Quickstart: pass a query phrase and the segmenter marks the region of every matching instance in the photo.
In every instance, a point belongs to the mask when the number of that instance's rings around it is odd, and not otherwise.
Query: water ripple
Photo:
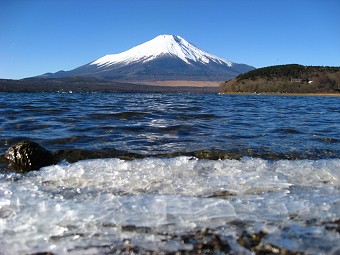
[[[1,100],[0,147],[4,152],[8,147],[8,141],[12,142],[24,137],[46,145],[52,150],[71,148],[95,150],[103,149],[107,147],[141,153],[169,153],[179,151],[214,150],[264,150],[282,154],[303,153],[314,151],[329,151],[333,157],[339,157],[340,115],[338,108],[340,99],[336,97],[300,97],[213,95],[168,94],[51,94],[0,93]],[[313,154],[309,156],[313,158],[319,156]]]

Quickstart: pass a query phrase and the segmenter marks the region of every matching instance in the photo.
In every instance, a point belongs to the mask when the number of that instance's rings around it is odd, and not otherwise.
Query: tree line
[[[252,80],[260,78],[271,79],[286,79],[288,80],[296,78],[307,79],[313,76],[317,76],[321,73],[334,73],[340,71],[340,67],[320,66],[305,66],[297,64],[288,64],[286,65],[279,65],[260,68],[251,71],[243,74],[238,75],[236,78],[238,80],[252,79]]]

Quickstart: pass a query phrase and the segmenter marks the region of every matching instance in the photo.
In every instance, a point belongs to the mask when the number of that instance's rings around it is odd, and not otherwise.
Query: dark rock
[[[53,253],[49,252],[37,252],[39,253],[29,254],[32,255],[55,255]]]
[[[256,255],[270,255],[274,254],[283,255],[304,255],[306,254],[302,252],[292,251],[282,248],[275,246],[271,244],[267,244],[263,245],[256,246],[254,252]]]
[[[213,233],[209,230],[203,230],[205,231],[200,231],[182,236],[181,239],[181,243],[184,244],[191,244],[193,245],[193,249],[191,251],[187,252],[182,252],[178,254],[230,254],[231,249],[227,241],[222,239],[219,235]]]
[[[53,155],[49,151],[42,147],[37,143],[29,141],[22,141],[10,147],[5,154],[5,158],[10,161],[9,167],[22,172],[26,172],[39,169],[42,167],[54,164]]]
[[[243,232],[238,240],[238,243],[245,248],[251,251],[252,251],[253,254],[260,255],[278,254],[279,255],[304,255],[304,253],[295,251],[288,250],[268,243],[263,245],[262,240],[262,239],[267,236],[267,233],[261,231],[258,233],[251,233]]]
[[[340,235],[340,219],[336,220],[332,222],[326,222],[325,228],[327,229],[325,230],[331,231],[335,231],[339,233]]]
[[[266,236],[266,233],[261,231],[258,233],[251,233],[243,232],[238,241],[240,245],[248,249],[253,249],[261,243],[262,238]]]
[[[96,151],[92,151],[80,149],[65,149],[52,152],[54,158],[56,162],[61,162],[59,161],[65,160],[70,163],[72,163],[76,162],[80,160],[92,159],[107,158],[118,158],[126,160],[132,160],[134,159],[146,157],[147,156],[140,155],[135,153],[131,153],[123,151],[116,150],[116,149],[107,148],[104,150]]]

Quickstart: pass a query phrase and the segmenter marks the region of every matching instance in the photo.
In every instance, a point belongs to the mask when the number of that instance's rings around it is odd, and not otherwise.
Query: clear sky
[[[119,53],[162,34],[172,34],[179,35],[200,48],[218,56],[237,63],[243,63],[258,67],[281,64],[296,63],[306,65],[317,65],[340,66],[340,0],[166,0],[0,0],[0,78],[18,79],[61,70],[69,70],[88,63],[107,54]]]

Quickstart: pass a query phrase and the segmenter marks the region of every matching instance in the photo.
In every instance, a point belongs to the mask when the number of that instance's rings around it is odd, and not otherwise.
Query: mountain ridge
[[[177,35],[160,35],[151,40],[136,46],[126,51],[115,54],[108,54],[98,59],[69,71],[61,71],[54,73],[47,73],[37,77],[44,78],[58,78],[72,76],[89,76],[120,81],[157,81],[172,80],[215,81],[223,81],[234,77],[242,73],[255,69],[254,67],[244,64],[234,63],[204,51]]]

